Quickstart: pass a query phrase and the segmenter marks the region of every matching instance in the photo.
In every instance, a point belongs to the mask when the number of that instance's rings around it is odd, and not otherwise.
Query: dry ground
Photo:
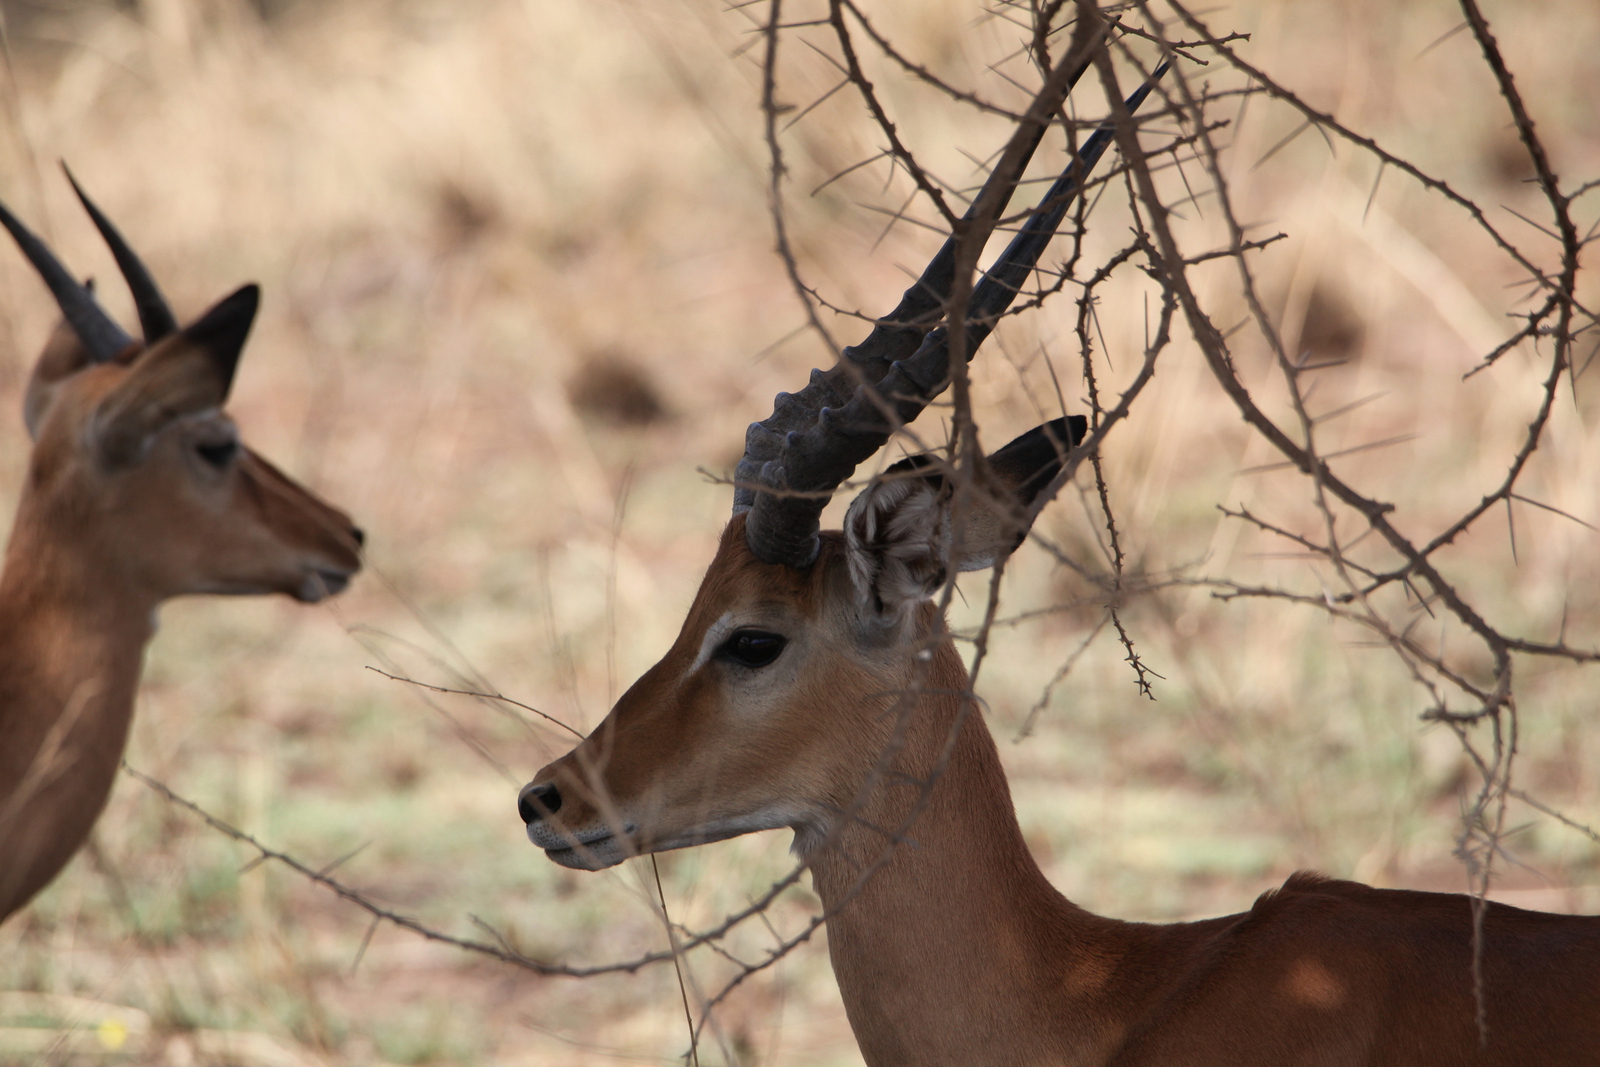
[[[231,405],[252,444],[352,512],[369,532],[369,572],[332,605],[200,600],[169,605],[151,653],[128,762],[271,844],[319,866],[351,853],[337,875],[393,908],[468,937],[478,916],[534,954],[578,963],[623,959],[664,945],[639,862],[601,876],[559,871],[526,843],[513,809],[516,787],[569,742],[481,703],[388,681],[369,665],[447,685],[490,684],[582,729],[668,645],[726,516],[729,492],[700,473],[730,468],[747,423],[824,358],[771,251],[756,67],[744,56],[753,16],[710,2],[149,0],[133,5],[5,5],[12,52],[0,149],[0,194],[79,270],[112,279],[113,267],[52,164],[63,157],[144,252],[183,314],[254,278],[267,296]],[[1042,710],[1034,734],[1012,744],[1046,682],[1100,616],[1094,604],[1004,629],[982,684],[1031,844],[1057,885],[1084,906],[1126,918],[1167,919],[1237,910],[1300,866],[1388,885],[1462,889],[1466,875],[1451,855],[1469,779],[1454,737],[1417,721],[1424,702],[1392,656],[1316,613],[1171,588],[1127,605],[1131,634],[1160,679],[1154,703],[1139,697],[1119,645],[1103,633]],[[383,926],[338,901],[123,778],[89,852],[0,934],[0,1062],[286,1064],[674,1062],[687,1044],[671,969],[580,982],[540,978]],[[1341,466],[1420,532],[1472,504],[1500,475],[1527,420],[1541,365],[1523,354],[1463,384],[1461,376],[1504,333],[1513,277],[1460,217],[1390,173],[1368,209],[1373,163],[1308,133],[1258,164],[1297,121],[1254,104],[1240,116],[1230,163],[1243,216],[1290,236],[1256,260],[1277,313],[1301,347],[1344,359],[1321,403],[1375,396],[1332,430],[1348,445],[1404,437]],[[1504,210],[1537,211],[1508,121],[1469,38],[1450,4],[1259,2],[1211,9],[1212,25],[1253,34],[1244,52],[1320,106],[1460,186],[1535,248],[1542,239]],[[1317,585],[1312,566],[1218,515],[1219,502],[1272,510],[1291,523],[1310,514],[1304,485],[1281,473],[1247,473],[1265,459],[1185,341],[1105,453],[1123,533],[1140,570]],[[935,238],[875,212],[905,195],[869,169],[810,198],[812,187],[879,144],[846,92],[790,131],[792,226],[807,275],[841,306],[887,310]],[[1531,507],[1518,513],[1515,561],[1504,521],[1486,525],[1443,557],[1499,622],[1524,634],[1597,643],[1597,534]],[[1552,0],[1488,8],[1564,179],[1600,174],[1600,8]],[[729,1002],[704,1062],[859,1063],[819,942],[752,980]],[[1591,673],[1532,663],[1523,681],[1521,783],[1584,823],[1600,820],[1600,720]],[[976,368],[978,408],[991,444],[1034,419],[1048,355],[1078,402],[1069,300],[1009,326]],[[1016,102],[1002,75],[1018,31],[958,0],[919,0],[914,15],[878,12],[901,45],[956,81]],[[715,919],[789,870],[786,835],[770,834],[661,858],[668,907],[690,925]],[[19,388],[54,313],[20,256],[0,253],[0,502],[9,513],[27,462]],[[1501,897],[1541,908],[1600,911],[1600,849],[1552,821],[1521,808]],[[1563,398],[1528,493],[1600,525],[1600,406],[1592,373]],[[952,174],[996,148],[1005,131],[886,78],[907,139]],[[1137,363],[1147,289],[1133,276],[1106,290],[1100,319],[1111,380]],[[1090,590],[1029,547],[1007,575],[1008,613],[1069,601]],[[1095,522],[1069,490],[1040,528],[1099,568]],[[803,105],[832,85],[830,68],[795,44],[785,94]],[[1111,207],[1095,222],[1091,253],[1115,248],[1127,222]],[[817,905],[798,888],[770,916],[793,931]],[[722,964],[694,957],[695,981],[714,990]],[[769,935],[757,927],[734,940],[753,955]],[[132,321],[120,287],[105,284],[108,304]]]

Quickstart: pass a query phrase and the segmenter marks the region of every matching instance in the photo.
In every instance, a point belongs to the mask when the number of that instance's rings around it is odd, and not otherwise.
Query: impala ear
[[[51,334],[30,375],[23,401],[23,418],[30,438],[37,439],[39,429],[55,397],[59,384],[94,362],[90,353],[71,326],[63,320]]]
[[[925,455],[911,457],[894,465],[857,496],[843,522],[850,577],[865,605],[878,615],[899,616],[910,606],[933,595],[945,583],[952,561],[963,571],[987,568],[1010,554],[1025,539],[1030,523],[1029,506],[1058,473],[1068,450],[1085,436],[1086,419],[1076,416],[1053,421],[1028,431],[986,459],[979,481],[963,507],[961,538],[954,537],[951,512],[952,493],[934,459]],[[959,547],[960,560],[951,561],[952,550]]]
[[[1046,423],[1024,433],[987,458],[987,477],[967,509],[961,541],[960,571],[988,568],[1011,554],[1024,541],[1031,525],[1030,506],[1060,471],[1065,455],[1086,435],[1087,421],[1083,416],[1071,416]]]
[[[260,288],[256,283],[248,283],[217,303],[198,320],[183,330],[181,336],[191,344],[199,347],[211,361],[213,373],[220,387],[219,404],[227,398],[245,342],[259,308]]]
[[[844,521],[847,560],[852,581],[865,606],[876,614],[897,617],[909,606],[932,595],[945,582],[948,535],[947,490],[933,458],[921,454],[898,462],[865,488],[850,505]]]
[[[251,283],[225,298],[190,326],[149,348],[133,364],[125,380],[103,399],[95,416],[94,431],[101,456],[111,467],[138,461],[151,436],[179,417],[221,407],[227,397],[242,348],[259,305],[259,288]]]

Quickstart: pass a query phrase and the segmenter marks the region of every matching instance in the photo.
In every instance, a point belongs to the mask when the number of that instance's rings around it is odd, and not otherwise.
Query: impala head
[[[801,849],[824,836],[832,816],[850,804],[890,736],[898,697],[917,687],[918,653],[935,661],[921,688],[949,692],[961,687],[959,661],[938,627],[933,601],[951,569],[985,568],[1011,552],[1027,532],[1029,503],[1053,479],[1084,423],[1063,418],[1029,432],[988,459],[982,482],[957,500],[939,465],[922,456],[898,463],[860,493],[847,513],[844,530],[818,533],[816,556],[805,565],[766,560],[751,540],[748,514],[732,518],[672,650],[625,693],[600,727],[571,753],[542,770],[518,799],[529,837],[561,865],[598,870],[636,854],[683,847],[765,829],[794,828]]]
[[[344,513],[325,503],[240,443],[237,427],[223,409],[260,297],[256,284],[242,287],[181,329],[147,270],[114,227],[73,182],[74,188],[109,245],[136,299],[144,342],[131,339],[98,304],[90,286],[78,283],[43,243],[0,204],[0,218],[53,292],[64,316],[34,367],[24,401],[24,419],[34,443],[19,530],[29,521],[45,524],[52,539],[82,539],[85,559],[102,561],[129,592],[152,601],[187,593],[247,594],[280,592],[307,602],[340,592],[360,566],[361,533]]]
[[[836,488],[949,385],[951,374],[947,314],[957,250],[953,236],[870,336],[796,394],[778,393],[772,416],[749,427],[735,479],[734,514],[675,644],[623,696],[598,728],[568,755],[542,769],[518,796],[529,839],[562,865],[600,870],[634,854],[667,850],[765,829],[793,827],[798,848],[808,852],[840,811],[851,804],[901,721],[926,719],[933,706],[959,710],[968,679],[930,599],[953,571],[986,568],[1010,554],[1028,534],[1040,492],[1053,483],[1087,428],[1081,417],[1059,419],[1026,433],[995,454],[955,469],[924,455],[892,465],[851,503],[842,531],[820,532],[819,515]],[[1020,290],[1113,134],[1108,122],[1086,141],[970,295],[961,324],[970,358]],[[1008,175],[995,168],[967,215],[970,223],[988,203],[997,218],[1046,127],[1024,125],[1013,135],[1020,161]],[[1169,67],[1164,62],[1126,103],[1134,111]],[[922,773],[924,753],[904,773]]]

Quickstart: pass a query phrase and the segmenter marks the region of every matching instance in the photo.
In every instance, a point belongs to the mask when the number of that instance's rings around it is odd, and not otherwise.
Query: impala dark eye
[[[730,636],[717,650],[718,657],[748,668],[761,668],[770,664],[780,655],[788,640],[779,634],[752,629],[741,629]]]
[[[226,467],[235,457],[239,447],[236,441],[224,441],[211,443],[200,443],[196,445],[196,452],[210,465],[220,470]]]

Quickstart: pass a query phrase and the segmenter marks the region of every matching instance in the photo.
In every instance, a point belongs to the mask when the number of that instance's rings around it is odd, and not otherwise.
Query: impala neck
[[[1124,924],[1094,916],[1069,902],[1046,881],[1023,840],[996,747],[975,706],[969,705],[946,766],[912,825],[887,862],[859,886],[860,874],[884,854],[887,833],[904,824],[923,790],[915,781],[880,785],[850,826],[810,857],[815,886],[830,916],[827,926],[830,955],[852,1026],[868,1065],[1091,1063],[1108,1037],[1108,1020],[1098,1004],[1120,955]],[[910,732],[895,768],[910,779],[926,779],[957,722],[968,677],[954,648],[947,641],[937,650],[924,696],[909,717]]]
[[[0,920],[22,905],[50,879],[85,840],[110,791],[127,737],[144,646],[153,632],[154,601],[122,587],[112,573],[94,564],[99,555],[72,544],[73,525],[41,522],[24,499],[0,577],[0,807]]]

